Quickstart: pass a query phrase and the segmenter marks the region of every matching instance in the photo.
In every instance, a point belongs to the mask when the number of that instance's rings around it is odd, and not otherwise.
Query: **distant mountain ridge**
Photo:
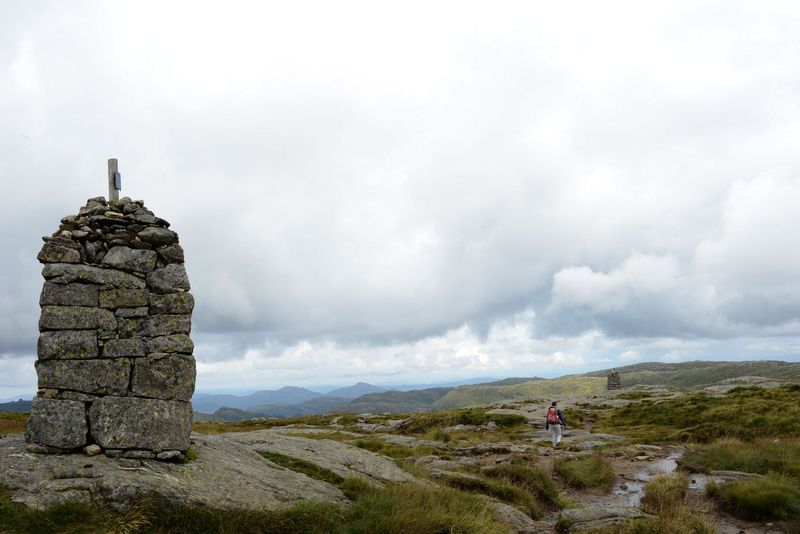
[[[359,382],[354,385],[333,390],[328,392],[326,396],[348,399],[354,399],[367,394],[384,392],[389,389],[376,386],[363,382]]]
[[[510,378],[481,384],[402,391],[391,390],[366,394],[353,399],[322,396],[297,404],[254,405],[248,410],[233,411],[227,408],[213,415],[231,420],[253,417],[288,417],[321,413],[407,413],[441,409],[488,405],[528,399],[558,399],[579,395],[591,396],[605,390],[607,376],[611,368],[582,374],[568,375],[554,379],[532,378]],[[641,363],[616,368],[624,388],[640,384],[685,387],[704,387],[743,377],[759,376],[779,380],[800,380],[800,364],[780,361],[760,361],[726,362],[695,361],[680,363]]]
[[[19,399],[19,400],[10,402],[0,403],[0,412],[11,413],[25,413],[31,411],[32,401],[28,400]]]
[[[230,395],[202,395],[192,399],[194,410],[206,413],[211,413],[222,407],[234,408],[245,410],[253,406],[263,404],[298,404],[324,395],[304,388],[291,386],[287,386],[276,390],[264,390],[255,392],[251,394],[242,396]]]

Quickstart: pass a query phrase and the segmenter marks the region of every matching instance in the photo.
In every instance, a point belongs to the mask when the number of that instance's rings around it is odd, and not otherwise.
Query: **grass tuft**
[[[477,477],[456,476],[443,477],[443,482],[453,488],[473,493],[478,493],[495,498],[518,508],[534,519],[538,519],[545,515],[532,495],[506,478],[488,479]]]
[[[272,452],[261,452],[260,454],[265,458],[281,466],[296,472],[302,473],[309,477],[335,485],[341,484],[345,480],[334,472],[307,461],[283,454]]]
[[[390,484],[385,488],[377,488],[357,479],[345,479],[341,487],[355,502],[345,509],[329,503],[304,502],[283,510],[220,510],[196,506],[178,506],[159,496],[143,498],[131,504],[126,512],[118,512],[109,507],[76,503],[57,505],[42,512],[11,501],[7,490],[0,488],[0,530],[5,534],[48,534],[52,533],[191,534],[219,533],[236,534],[294,534],[299,532],[311,534],[351,534],[379,532],[390,534],[405,534],[411,532],[425,534],[452,532],[486,534],[503,532],[508,529],[496,521],[489,504],[482,499],[447,488],[435,488],[410,484]]]
[[[615,475],[608,459],[598,454],[586,455],[575,458],[569,458],[557,460],[555,464],[556,472],[564,478],[568,485],[578,488],[588,487],[599,488],[609,492],[612,488],[615,479]]]
[[[24,432],[27,419],[29,414],[25,413],[0,413],[0,437],[10,434]]]
[[[770,474],[765,477],[761,477],[738,480],[719,485],[712,483],[707,486],[708,495],[719,501],[723,509],[738,517],[757,520],[796,518],[800,515],[800,489],[795,481],[783,475]]]
[[[689,483],[688,475],[683,474],[667,475],[656,477],[650,480],[645,487],[645,491],[641,501],[642,509],[647,512],[661,516],[667,515],[671,515],[681,507],[686,505],[686,499]]]
[[[752,442],[746,442],[736,438],[725,438],[706,446],[687,452],[678,463],[683,466],[691,466],[693,470],[733,470],[751,473],[764,474],[771,472],[783,473],[800,481],[800,441],[794,440],[758,439]]]
[[[563,507],[563,502],[559,493],[551,477],[543,470],[537,467],[522,465],[509,465],[495,467],[483,472],[485,475],[493,478],[505,479],[525,491],[535,496],[537,500],[551,508],[557,509]]]
[[[709,443],[721,438],[736,438],[746,441],[752,441],[764,434],[775,436],[797,436],[800,432],[800,389],[791,385],[778,388],[766,389],[757,387],[737,388],[722,396],[713,396],[703,392],[692,393],[676,399],[647,399],[598,415],[593,429],[600,431],[623,433],[641,442],[660,442],[669,441]]]

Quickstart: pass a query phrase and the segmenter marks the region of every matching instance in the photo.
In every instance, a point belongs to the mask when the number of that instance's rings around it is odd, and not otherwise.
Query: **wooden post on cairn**
[[[109,202],[119,200],[119,192],[121,189],[121,176],[118,170],[118,163],[117,159],[113,158],[108,160],[108,180],[109,194],[108,198]]]

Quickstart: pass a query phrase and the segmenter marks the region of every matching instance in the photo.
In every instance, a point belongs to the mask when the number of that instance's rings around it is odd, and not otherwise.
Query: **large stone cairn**
[[[608,374],[607,379],[607,390],[614,390],[621,389],[622,385],[620,376],[616,369],[612,369],[612,371]]]
[[[59,230],[47,238],[39,256],[45,281],[40,299],[41,310],[36,368],[39,388],[27,425],[26,438],[30,452],[57,453],[84,450],[88,455],[103,451],[107,456],[180,460],[188,448],[192,417],[191,397],[194,390],[196,372],[190,330],[194,302],[184,264],[184,255],[176,233],[169,229],[169,223],[145,208],[142,202],[125,198],[108,203],[103,197],[91,198],[78,214],[62,218]]]

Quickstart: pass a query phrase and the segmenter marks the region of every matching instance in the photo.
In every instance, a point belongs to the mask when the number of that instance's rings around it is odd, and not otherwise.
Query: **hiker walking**
[[[560,410],[557,406],[557,402],[553,401],[548,409],[546,420],[546,429],[550,430],[552,438],[553,447],[558,447],[561,441],[562,435],[562,426],[566,428],[567,424]]]

